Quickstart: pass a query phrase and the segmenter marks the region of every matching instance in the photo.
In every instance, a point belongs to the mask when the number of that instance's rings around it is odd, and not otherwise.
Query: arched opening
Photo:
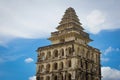
[[[71,67],[71,60],[68,60],[68,67]]]
[[[77,61],[77,67],[80,68],[81,67],[81,63],[79,58]]]
[[[43,72],[44,72],[44,65],[41,65],[40,71]]]
[[[70,47],[69,46],[68,51],[69,55],[72,55],[72,48]]]
[[[40,77],[40,80],[44,80],[44,77]]]
[[[84,64],[82,63],[84,63],[82,59],[80,60],[81,64],[81,67],[82,69]]]
[[[39,76],[38,77],[37,75],[36,80],[41,80]]]
[[[93,52],[91,52],[91,60],[94,60],[93,56]]]
[[[81,56],[84,57],[85,53],[84,55],[85,51],[82,47],[81,49],[80,53],[81,51]]]
[[[85,80],[85,79],[86,75],[85,77],[84,73],[81,74],[81,79]]]
[[[48,76],[47,75],[46,80],[50,80],[50,76]]]
[[[60,65],[60,69],[63,69],[63,62],[60,62],[59,67]]]
[[[56,74],[54,77],[54,80],[58,80],[58,78]]]
[[[83,62],[83,69],[86,69],[86,64],[87,63]]]
[[[63,74],[61,72],[59,76],[60,78],[60,80],[63,80]]]
[[[89,51],[87,51],[86,56],[87,60],[89,56]]]
[[[47,53],[46,59],[49,59],[51,56],[51,52],[49,50]]]
[[[68,76],[68,80],[71,80],[71,74],[69,72]]]
[[[54,53],[54,57],[58,57],[58,50],[54,50],[53,55]]]
[[[41,66],[40,64],[37,68],[37,73],[40,73],[41,71]]]
[[[63,80],[63,74],[61,77],[61,80]]]
[[[50,64],[47,64],[46,67],[46,69],[49,73],[50,71]]]
[[[61,56],[64,56],[64,49],[61,49],[60,53],[61,51]]]
[[[85,57],[85,53],[86,54],[84,49],[82,49],[82,53],[83,57]]]
[[[54,70],[57,70],[58,68],[58,67],[57,63],[54,63],[53,66]]]
[[[89,63],[88,64],[88,70],[90,71],[92,67],[90,66],[93,64]]]
[[[40,56],[41,60],[45,60],[45,53],[43,51]]]
[[[89,56],[90,54],[89,58],[91,61],[92,55],[92,51],[90,51]]]
[[[38,72],[42,71],[41,70],[41,66],[38,67]]]
[[[88,78],[86,79],[91,80],[91,76],[92,75],[88,74]]]

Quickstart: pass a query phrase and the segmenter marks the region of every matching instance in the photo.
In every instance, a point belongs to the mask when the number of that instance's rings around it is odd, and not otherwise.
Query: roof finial
[[[82,24],[79,22],[78,16],[77,16],[75,11],[72,7],[68,7],[70,8],[66,8],[68,9],[66,10],[64,15],[63,16],[62,20],[61,20],[60,24],[63,24],[73,22],[78,24]]]

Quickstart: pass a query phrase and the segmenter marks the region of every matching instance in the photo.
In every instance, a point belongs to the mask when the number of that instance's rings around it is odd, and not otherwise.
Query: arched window
[[[50,76],[48,76],[47,75],[46,80],[50,80]]]
[[[71,67],[71,60],[68,60],[68,67]]]
[[[58,80],[58,78],[56,74],[54,77],[54,80]]]
[[[53,55],[55,56],[53,57],[58,57],[58,50],[54,50]]]
[[[91,56],[90,51],[87,51],[86,57],[89,59],[90,59],[90,54]]]
[[[81,52],[82,57],[85,57],[85,51],[82,47]]]
[[[87,63],[83,62],[83,68],[86,69],[86,64]]]
[[[91,60],[93,58],[92,55],[92,51],[90,51],[90,55],[89,59]]]
[[[43,72],[44,72],[45,68],[44,70],[44,65],[41,65],[40,71]]]
[[[40,77],[40,80],[44,80],[44,77]]]
[[[76,66],[79,68],[81,68],[81,59],[78,59],[77,62],[78,65]]]
[[[71,74],[69,72],[68,76],[68,80],[71,80]]]
[[[59,74],[60,80],[63,80],[63,74],[61,73]]]
[[[57,70],[58,68],[58,67],[57,63],[54,63],[53,66],[54,70]]]
[[[91,52],[91,58],[92,62],[94,59],[93,56],[94,58],[93,53],[94,52]]]
[[[63,75],[61,75],[61,80],[63,80]]]
[[[60,62],[59,67],[60,65],[60,69],[63,69],[63,62]]]
[[[39,51],[38,56],[39,58],[41,54],[41,53]]]
[[[45,53],[43,51],[40,56],[41,60],[45,60]]]
[[[62,49],[60,50],[61,56],[64,56],[64,49]]]
[[[69,55],[72,55],[72,48],[70,47],[69,46],[68,51]]]
[[[38,77],[37,75],[36,80],[41,80],[39,76]]]
[[[84,64],[82,63],[84,63],[82,59],[81,59],[80,63],[81,61],[81,68],[83,68]]]
[[[49,50],[47,53],[46,59],[49,59],[51,56],[51,52]]]
[[[46,67],[46,69],[49,73],[50,71],[50,64],[47,64]]]

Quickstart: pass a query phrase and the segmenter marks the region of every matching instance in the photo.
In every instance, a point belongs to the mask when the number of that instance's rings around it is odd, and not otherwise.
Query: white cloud
[[[110,45],[104,52],[105,55],[111,52],[112,50],[113,52],[113,49]]]
[[[120,49],[118,48],[114,48],[110,46],[104,51],[105,56],[106,55],[111,52],[113,51],[118,52],[120,51]]]
[[[91,12],[87,17],[87,28],[90,32],[95,34],[100,32],[102,30],[102,26],[105,22],[106,18],[104,14],[100,11],[99,10],[95,10]]]
[[[29,77],[29,80],[36,80],[36,76],[31,76],[33,77]]]
[[[101,24],[105,22],[105,16],[102,12],[98,10],[95,10],[91,12],[87,17],[88,25],[93,26],[95,26]]]
[[[88,31],[94,34],[96,34],[103,30],[111,30],[120,29],[120,27],[119,24],[120,26],[119,22],[120,24],[119,20],[115,22],[116,21],[110,21],[109,18],[112,19],[109,17],[112,17],[108,14],[110,13],[106,13],[103,11],[97,10],[93,10],[93,12],[92,10],[90,14],[88,14],[88,16],[86,18],[86,23],[85,21],[86,28]]]
[[[101,69],[103,78],[101,79],[104,80],[120,80],[120,70],[114,69],[110,67],[102,67]]]
[[[88,23],[84,23],[83,21],[83,25],[87,25],[87,31],[96,34],[103,30],[109,30],[118,29],[120,28],[119,24],[120,22],[119,18],[120,11],[116,9],[114,9],[114,7],[119,9],[119,5],[117,1],[114,3],[113,4],[117,6],[110,5],[111,1],[110,0],[108,5],[107,6],[106,4],[108,2],[102,1],[100,1],[99,6],[100,4],[105,5],[100,7],[103,8],[103,9],[99,10],[93,10],[93,8],[99,9],[98,3],[96,0],[93,4],[92,0],[91,2],[78,0],[79,1],[68,1],[62,0],[58,1],[38,0],[19,0],[21,1],[12,0],[11,2],[4,0],[5,1],[0,0],[0,44],[4,45],[4,46],[12,40],[16,38],[25,38],[29,39],[44,38],[48,37],[50,34],[50,32],[55,31],[55,27],[57,27],[59,22],[62,17],[62,16],[64,13],[65,9],[69,7],[68,3],[69,3],[75,8],[76,12],[79,11],[77,14],[80,18],[80,20],[85,18],[87,15],[86,21]],[[110,9],[104,10],[108,6],[109,6]],[[84,26],[82,27],[86,28]],[[83,6],[78,6],[81,5]],[[107,21],[110,20],[112,21]],[[107,11],[105,12],[103,11]],[[90,15],[89,13],[90,11]],[[107,16],[106,15],[107,12]],[[88,6],[85,6],[86,5]],[[79,14],[81,15],[78,15]]]
[[[57,15],[55,18],[54,14],[55,15],[59,13],[54,13],[48,14],[50,6],[49,8],[44,6],[44,5],[41,4],[47,2],[45,1],[44,1],[40,3],[39,2],[38,0],[39,5],[38,3],[37,5],[37,1],[31,2],[31,1],[29,2],[22,0],[18,2],[16,1],[12,1],[9,3],[5,1],[0,1],[0,18],[1,16],[0,21],[0,44],[4,45],[11,41],[12,40],[16,38],[25,38],[29,39],[44,38],[48,37],[50,34],[50,32],[54,31],[57,23],[56,21]],[[52,12],[56,9],[52,8],[51,7],[51,12]],[[35,2],[36,4],[36,5],[34,4]],[[31,6],[32,5],[34,6]],[[43,6],[45,7],[42,7]],[[54,23],[56,24],[53,24]]]
[[[32,58],[27,58],[24,60],[26,63],[30,63],[34,61]]]

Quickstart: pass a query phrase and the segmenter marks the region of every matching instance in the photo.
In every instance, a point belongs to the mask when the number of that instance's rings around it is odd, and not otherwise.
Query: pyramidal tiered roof
[[[78,24],[80,24],[78,17],[76,14],[75,10],[74,9],[70,7],[70,8],[67,9],[63,17],[61,22],[60,23],[61,25],[64,24],[72,22],[74,22]]]
[[[84,30],[82,26],[80,25],[82,25],[79,21],[78,16],[76,14],[75,10],[73,8],[69,7],[65,12],[65,14],[63,16],[62,20],[60,22],[58,27],[57,28],[58,31],[54,32],[51,33],[51,37],[48,39],[50,40],[54,43],[52,44],[60,43],[60,40],[64,40],[66,42],[67,41],[74,40],[75,38],[80,39],[86,41],[86,43],[90,42],[92,40],[89,38],[89,34],[83,31]],[[70,40],[68,40],[69,37]],[[74,36],[74,39],[73,38]]]
[[[81,23],[80,23],[77,15],[76,14],[75,10],[73,8],[69,7],[65,12],[65,14],[64,14],[62,19],[59,24],[60,24],[57,28],[58,30],[62,28],[63,26],[68,27],[69,25],[67,24],[72,24],[74,26],[79,26],[79,28],[84,29],[81,27]]]

